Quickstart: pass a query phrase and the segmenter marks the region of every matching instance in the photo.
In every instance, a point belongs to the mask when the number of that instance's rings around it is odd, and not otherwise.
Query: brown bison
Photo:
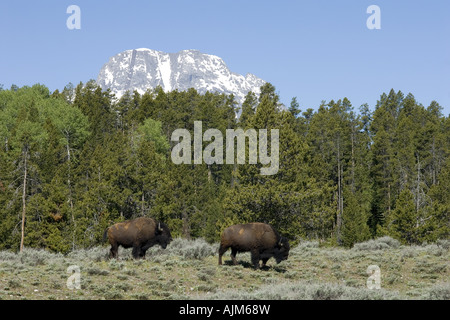
[[[247,224],[240,224],[231,226],[225,229],[221,236],[221,241],[219,249],[219,265],[222,265],[222,255],[231,247],[231,256],[233,264],[237,265],[236,256],[237,252],[251,252],[251,260],[255,268],[260,268],[259,261],[262,260],[264,267],[270,258],[274,257],[278,263],[288,258],[290,247],[287,239],[279,235],[277,231],[270,225],[262,223],[251,223]]]
[[[111,246],[110,253],[110,258],[117,258],[119,244],[125,248],[133,247],[132,254],[135,259],[145,257],[146,250],[158,243],[164,250],[172,239],[169,228],[164,223],[158,222],[151,218],[143,217],[132,220],[118,223],[106,229],[104,235],[104,240],[108,239]]]

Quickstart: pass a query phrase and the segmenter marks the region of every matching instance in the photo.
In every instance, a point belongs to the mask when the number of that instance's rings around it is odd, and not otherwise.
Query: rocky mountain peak
[[[266,82],[252,74],[244,76],[230,71],[224,61],[218,56],[201,53],[197,50],[183,50],[177,53],[167,53],[145,48],[141,48],[122,52],[110,58],[109,62],[102,67],[96,82],[104,89],[110,89],[119,98],[127,91],[137,91],[142,94],[149,89],[160,86],[166,91],[178,90],[183,91],[194,88],[200,93],[205,93],[206,91],[233,94],[239,104],[243,103],[246,95],[250,90],[259,95],[260,87]]]

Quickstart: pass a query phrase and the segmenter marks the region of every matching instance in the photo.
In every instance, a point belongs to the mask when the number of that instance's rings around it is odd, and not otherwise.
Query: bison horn
[[[158,226],[158,231],[162,232],[163,230],[161,226],[161,224],[159,221]]]
[[[278,246],[282,247],[283,245],[282,239],[281,237],[278,243]]]

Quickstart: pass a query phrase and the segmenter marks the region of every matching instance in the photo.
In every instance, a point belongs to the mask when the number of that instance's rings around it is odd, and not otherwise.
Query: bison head
[[[275,257],[277,263],[279,263],[284,260],[287,260],[289,255],[289,252],[290,248],[289,243],[286,237],[280,237],[280,239],[277,244],[276,249],[274,256],[274,259]]]
[[[172,237],[169,229],[167,225],[163,223],[159,222],[158,223],[156,230],[156,242],[164,249],[166,248],[168,244],[172,241]]]

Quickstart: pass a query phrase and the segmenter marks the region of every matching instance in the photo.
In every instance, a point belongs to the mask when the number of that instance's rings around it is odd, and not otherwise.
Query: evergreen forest
[[[165,92],[159,87],[142,94],[130,92],[118,99],[108,90],[103,90],[92,80],[75,86],[69,83],[63,90],[52,91],[42,84],[5,89],[0,86],[0,250],[20,251],[23,247],[39,248],[64,253],[101,244],[105,229],[114,223],[142,216],[152,217],[168,224],[173,236],[188,239],[202,238],[212,243],[219,241],[221,230],[235,223],[268,222],[293,243],[303,240],[317,240],[327,245],[351,247],[356,243],[383,236],[390,236],[405,244],[422,244],[450,238],[450,117],[442,114],[442,107],[435,101],[424,107],[413,95],[394,90],[381,94],[375,105],[353,106],[347,98],[322,102],[320,106],[302,110],[296,97],[288,106],[282,105],[275,87],[269,83],[262,86],[260,97],[250,91],[241,107],[237,105],[233,96],[208,92],[202,95],[195,90]],[[172,131],[181,128],[194,132],[194,121],[203,121],[203,132],[210,128],[219,129],[225,138],[226,129],[279,129],[279,170],[276,175],[260,175],[261,164],[174,164],[170,154],[176,142],[171,141]],[[203,148],[211,143],[203,140]]]

